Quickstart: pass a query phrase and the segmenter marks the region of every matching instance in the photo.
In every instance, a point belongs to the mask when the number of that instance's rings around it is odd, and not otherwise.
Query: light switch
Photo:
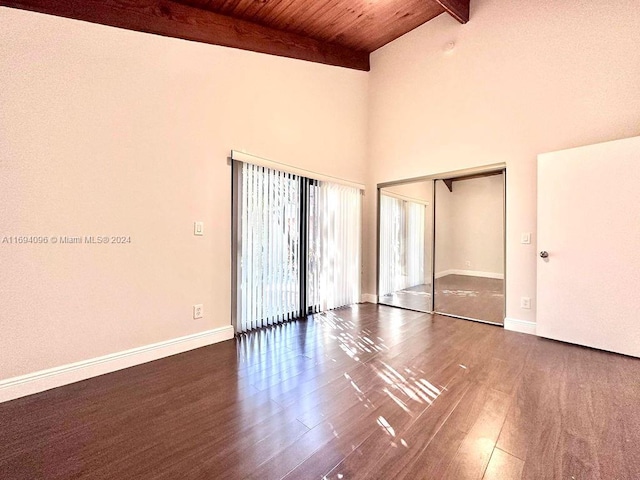
[[[531,233],[522,233],[521,238],[521,244],[531,244]]]
[[[194,235],[199,236],[203,236],[204,232],[204,227],[203,222],[199,221],[195,222],[194,223]]]

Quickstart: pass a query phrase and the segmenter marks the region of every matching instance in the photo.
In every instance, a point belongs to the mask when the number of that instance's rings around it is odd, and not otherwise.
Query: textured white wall
[[[359,182],[365,181],[367,73],[156,36],[0,7],[0,235],[128,235],[132,245],[0,246],[0,379],[175,338],[230,324],[230,169],[226,159],[233,147],[286,163]],[[193,221],[205,221],[205,237],[193,237]],[[204,303],[204,319],[192,320],[192,304]]]
[[[517,2],[506,0],[472,0],[471,5],[471,22],[461,25],[447,15],[442,15],[375,52],[370,75],[368,182],[370,189],[378,183],[503,162],[507,163],[507,317],[535,322],[535,310],[519,309],[520,296],[535,298],[536,280],[536,156],[540,153],[640,134],[640,63],[638,53],[640,42],[640,11],[637,0],[580,0],[568,2]],[[369,195],[366,200],[365,229],[365,276],[363,292],[375,292],[375,233],[375,201]],[[533,245],[520,245],[520,234],[533,232]]]

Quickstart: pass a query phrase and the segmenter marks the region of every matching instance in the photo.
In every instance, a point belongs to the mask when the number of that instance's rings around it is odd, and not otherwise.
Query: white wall
[[[536,230],[536,157],[539,153],[640,134],[640,62],[637,55],[640,42],[640,11],[637,0],[549,2],[517,2],[506,0],[472,0],[471,5],[471,22],[461,25],[447,15],[442,15],[375,52],[370,75],[368,186],[372,189],[377,183],[502,162],[507,163],[507,317],[535,322],[535,310],[519,309],[520,296],[528,296],[535,300],[537,245],[520,245],[520,233]],[[375,292],[375,234],[375,201],[368,195],[366,203],[365,239],[369,239],[365,254],[367,270],[363,292]],[[452,50],[446,50],[450,42],[456,43]]]
[[[230,169],[226,159],[232,147],[286,163],[364,183],[367,110],[367,73],[167,38],[0,7],[0,235],[128,235],[133,240],[131,245],[0,245],[0,379],[230,325]],[[205,237],[193,237],[193,221],[205,221]],[[204,319],[192,320],[192,304],[204,303]]]

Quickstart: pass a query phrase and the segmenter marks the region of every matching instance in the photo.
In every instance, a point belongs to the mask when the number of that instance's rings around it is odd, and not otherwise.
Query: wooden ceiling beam
[[[334,44],[329,44],[311,38],[266,27],[250,22],[231,18],[223,15],[166,0],[0,0],[0,5],[117,27],[126,29],[258,52],[365,71],[370,69],[368,52],[354,50]]]
[[[468,22],[469,20],[470,4],[470,0],[434,0],[438,3],[452,16],[461,23],[464,24]]]

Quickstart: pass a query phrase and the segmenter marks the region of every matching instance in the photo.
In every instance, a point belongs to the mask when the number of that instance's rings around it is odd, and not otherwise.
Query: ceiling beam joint
[[[468,22],[469,20],[470,4],[470,0],[436,0],[448,13],[461,23],[464,24]]]

